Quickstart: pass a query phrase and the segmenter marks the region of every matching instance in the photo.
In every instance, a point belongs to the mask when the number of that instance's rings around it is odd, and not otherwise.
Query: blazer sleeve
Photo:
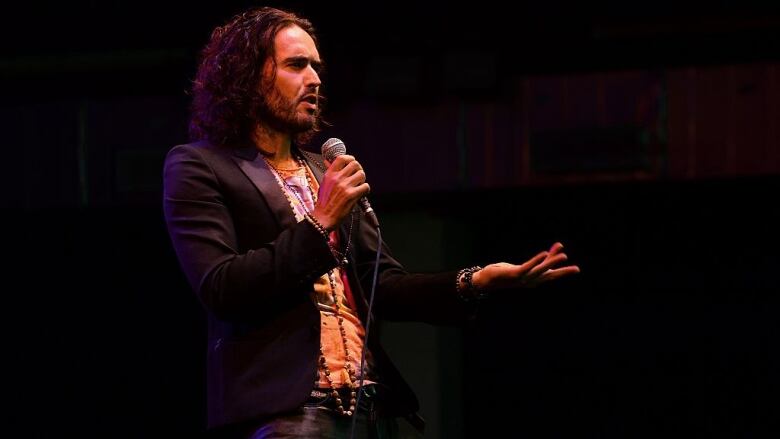
[[[241,253],[231,211],[226,203],[223,184],[201,152],[189,145],[180,145],[170,151],[165,159],[163,200],[165,219],[172,242],[181,266],[190,284],[205,307],[224,320],[251,318],[266,315],[289,303],[307,299],[314,280],[338,264],[321,233],[307,221],[300,222],[282,231],[273,241]]]
[[[458,294],[456,288],[457,271],[450,271],[435,273],[410,273],[394,258],[388,245],[382,239],[373,314],[377,317],[390,320],[427,322],[432,324],[447,325],[461,324],[475,317],[476,310],[474,306],[463,301]],[[376,254],[378,232],[364,218],[361,222],[356,244],[357,271],[361,285],[368,299],[371,290]]]

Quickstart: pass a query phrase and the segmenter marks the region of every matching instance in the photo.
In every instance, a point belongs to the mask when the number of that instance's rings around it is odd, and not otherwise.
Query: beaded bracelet
[[[327,231],[318,220],[311,215],[307,213],[305,217],[318,231],[326,240],[329,240],[329,236]]]
[[[483,268],[480,266],[473,266],[475,267],[466,268],[459,271],[456,277],[456,289],[463,300],[470,301],[484,298],[485,294],[484,292],[480,292],[478,288],[473,283],[473,274]],[[461,286],[461,277],[466,286],[464,287]]]
[[[310,214],[306,214],[305,217],[319,232],[323,236],[327,242],[329,248],[334,257],[339,261],[339,266],[344,266],[348,264],[347,253],[349,250],[349,240],[347,246],[344,252],[339,251],[333,244],[326,229],[322,226],[320,222]],[[351,226],[350,228],[350,238],[351,236]]]

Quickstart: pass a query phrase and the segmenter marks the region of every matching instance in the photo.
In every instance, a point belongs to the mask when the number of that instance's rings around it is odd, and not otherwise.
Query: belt
[[[376,384],[369,384],[360,388],[360,403],[357,410],[370,412],[377,416],[384,411],[387,393],[386,387]],[[332,389],[315,388],[311,393],[304,406],[328,409],[336,412],[338,405]],[[348,409],[352,390],[353,389],[345,387],[336,389],[344,409]]]

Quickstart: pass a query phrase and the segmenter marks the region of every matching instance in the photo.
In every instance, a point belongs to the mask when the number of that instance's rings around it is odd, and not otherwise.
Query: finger
[[[361,165],[355,160],[350,162],[343,168],[339,172],[342,178],[348,177],[355,174],[357,172],[362,171]]]
[[[370,187],[368,183],[362,183],[354,189],[354,192],[355,198],[359,198],[364,196],[370,193]]]
[[[523,275],[542,262],[548,256],[548,252],[543,251],[524,263],[518,266],[516,270],[516,275]]]
[[[366,176],[365,171],[359,170],[354,173],[346,178],[345,181],[349,187],[354,187],[358,186],[366,181]]]
[[[560,253],[554,256],[549,257],[541,263],[534,267],[528,272],[528,276],[535,277],[540,275],[557,265],[567,260],[567,255],[564,253]]]
[[[552,256],[558,253],[563,249],[563,245],[559,242],[556,242],[550,247],[549,252],[550,256]]]
[[[354,156],[344,154],[336,157],[329,167],[329,171],[337,172],[341,170],[346,167],[350,163],[355,161]]]
[[[544,273],[538,279],[539,282],[545,282],[580,273],[579,266],[573,265],[549,270]]]

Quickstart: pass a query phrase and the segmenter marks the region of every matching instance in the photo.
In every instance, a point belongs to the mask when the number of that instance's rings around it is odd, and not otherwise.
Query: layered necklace
[[[331,395],[336,403],[338,413],[345,416],[350,416],[355,412],[357,384],[357,377],[352,363],[354,359],[350,353],[344,322],[344,318],[341,313],[336,290],[335,269],[330,269],[327,274],[333,302],[334,313],[337,320],[345,354],[344,369],[348,378],[347,386],[349,390],[349,409],[345,409],[341,396],[334,385],[321,343],[319,350],[319,366],[331,390]],[[269,167],[273,170],[278,183],[289,202],[297,221],[301,221],[304,219],[295,207],[296,198],[306,215],[311,215],[311,209],[299,192],[286,181],[285,175],[295,175],[302,170],[305,176],[306,188],[311,198],[309,202],[313,205],[317,203],[317,196],[313,188],[310,173],[303,158],[297,157],[298,169],[280,169],[273,165],[267,158],[263,157]],[[329,247],[338,255],[341,262],[340,268],[344,266],[347,261],[346,257],[351,239],[348,239],[346,248],[343,253],[337,251],[329,239]],[[350,221],[350,236],[353,229]]]

